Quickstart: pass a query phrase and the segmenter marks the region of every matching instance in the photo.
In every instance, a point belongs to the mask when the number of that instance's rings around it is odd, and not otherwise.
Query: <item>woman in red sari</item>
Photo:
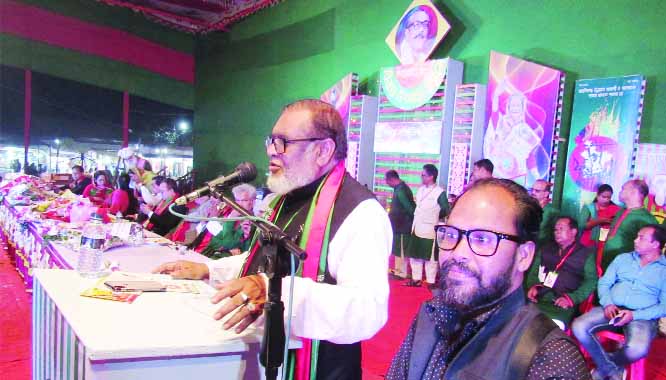
[[[110,182],[105,172],[103,171],[96,171],[94,175],[94,182],[86,187],[83,193],[83,197],[89,198],[93,204],[99,206],[103,206],[107,201],[110,197],[113,191],[113,187],[110,187]]]
[[[134,192],[129,188],[130,180],[130,175],[123,173],[118,178],[118,187],[107,200],[107,205],[110,206],[109,212],[115,216],[119,211],[123,216],[136,214],[138,211],[138,202],[134,195]]]
[[[613,189],[609,184],[603,184],[599,186],[595,199],[592,204],[585,205],[581,211],[579,219],[579,225],[582,229],[581,243],[588,247],[597,246],[600,241],[604,241],[611,223],[616,214],[622,209],[612,201]]]

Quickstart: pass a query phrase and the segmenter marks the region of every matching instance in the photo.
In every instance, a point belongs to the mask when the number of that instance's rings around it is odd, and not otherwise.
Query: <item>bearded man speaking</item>
[[[266,139],[266,149],[269,160],[268,188],[279,195],[271,204],[269,219],[297,241],[309,255],[299,268],[300,277],[295,279],[293,303],[292,328],[294,335],[303,339],[304,345],[290,360],[295,360],[295,379],[361,379],[361,341],[373,336],[387,321],[389,288],[387,274],[392,242],[392,232],[388,216],[372,193],[345,172],[344,162],[347,152],[345,127],[335,108],[325,102],[307,99],[293,103],[284,108],[271,133]],[[261,274],[263,261],[262,248],[255,244],[245,254],[218,260],[208,264],[179,261],[161,265],[154,272],[171,274],[175,278],[224,280],[212,301],[216,303],[229,298],[214,316],[218,320],[241,306],[223,326],[240,333],[261,314],[266,295],[265,275]],[[288,292],[283,292],[282,300],[289,303]],[[290,278],[283,281],[284,289],[288,289]],[[231,280],[240,272],[243,277]]]

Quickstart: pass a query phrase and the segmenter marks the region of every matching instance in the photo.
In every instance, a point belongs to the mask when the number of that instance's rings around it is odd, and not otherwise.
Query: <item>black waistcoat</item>
[[[317,380],[328,380],[341,379],[358,380],[362,379],[361,366],[361,342],[350,344],[336,344],[321,340],[317,365]],[[290,236],[300,239],[305,221],[314,195],[324,176],[309,185],[292,191],[286,196],[280,213],[274,223],[281,228]],[[335,202],[332,217],[329,241],[333,241],[339,228],[350,213],[363,201],[375,198],[373,193],[346,173],[339,193]],[[264,264],[263,254],[261,249],[254,255],[249,265],[249,274],[261,272]],[[327,267],[324,282],[335,285],[336,281],[331,275]],[[361,251],[354,254],[362,254]]]
[[[594,254],[593,248],[588,248],[576,242],[572,253],[564,262],[558,271],[558,277],[552,290],[559,296],[572,292],[579,288],[584,278],[584,266],[589,254]],[[541,265],[545,267],[547,271],[554,271],[557,265],[567,252],[568,249],[563,252],[561,257],[559,254],[559,247],[555,242],[542,247],[540,251],[541,257]],[[548,288],[543,291],[550,291]]]
[[[500,308],[470,341],[466,343],[448,364],[443,380],[521,380],[515,376],[510,365],[514,352],[523,335],[536,326],[532,322],[540,313],[537,307],[531,304],[526,306],[522,289],[518,289],[508,296]],[[409,362],[408,380],[420,380],[423,376],[435,346],[440,337],[435,324],[426,312],[424,303],[418,314],[413,346]],[[534,343],[541,347],[553,340],[569,338],[548,318],[539,318],[538,322],[548,332],[542,340]],[[532,362],[531,358],[526,358],[528,363]]]

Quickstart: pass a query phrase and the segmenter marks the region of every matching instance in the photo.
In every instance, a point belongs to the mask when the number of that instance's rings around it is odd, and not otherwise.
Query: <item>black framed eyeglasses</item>
[[[293,139],[289,139],[279,136],[271,136],[273,135],[265,137],[265,146],[267,150],[269,146],[273,145],[277,154],[281,154],[285,152],[287,144],[299,142],[309,142],[323,140],[328,139],[328,137],[309,138]]]
[[[464,230],[450,225],[437,225],[435,227],[437,244],[440,249],[450,251],[454,250],[465,235],[468,245],[474,254],[481,256],[492,256],[496,253],[500,240],[509,240],[521,244],[525,241],[518,236],[500,233],[493,231],[481,229]]]
[[[406,28],[412,32],[420,28],[428,30],[427,29],[429,28],[430,22],[429,20],[424,20],[422,21],[415,21],[407,25]]]

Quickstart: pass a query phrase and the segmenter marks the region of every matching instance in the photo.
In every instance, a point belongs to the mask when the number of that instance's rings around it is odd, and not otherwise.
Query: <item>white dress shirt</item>
[[[327,260],[329,272],[336,281],[337,285],[316,282],[308,278],[295,277],[294,284],[292,334],[297,337],[325,340],[338,344],[348,344],[372,338],[387,321],[389,288],[387,272],[392,243],[392,229],[386,212],[374,198],[362,202],[347,216],[330,242]],[[211,281],[224,281],[237,277],[248,255],[247,252],[241,255],[224,258],[208,263]],[[289,289],[291,277],[283,279],[282,299],[287,311],[289,299]]]

